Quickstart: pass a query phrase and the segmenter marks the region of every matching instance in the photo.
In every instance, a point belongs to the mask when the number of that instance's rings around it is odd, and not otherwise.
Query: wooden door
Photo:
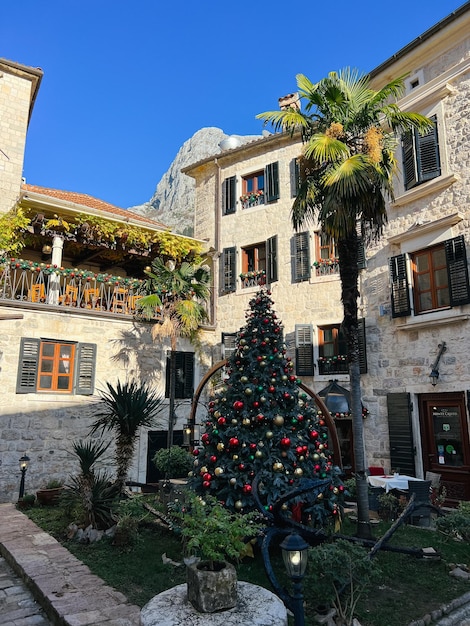
[[[470,451],[469,432],[464,392],[428,394],[419,397],[419,411],[424,470],[441,474],[441,482],[446,488],[447,494],[446,503],[455,507],[461,500],[470,500]]]

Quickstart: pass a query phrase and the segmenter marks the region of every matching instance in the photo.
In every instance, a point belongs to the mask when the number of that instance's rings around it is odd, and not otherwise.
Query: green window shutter
[[[361,317],[358,321],[358,335],[359,353],[359,357],[360,373],[363,374],[367,373],[367,363],[366,342],[365,319]]]
[[[391,285],[391,293],[392,315],[393,318],[411,315],[411,306],[406,264],[406,256],[403,254],[390,258],[389,264]]]
[[[290,163],[290,170],[291,192],[291,197],[297,197],[300,185],[300,171],[299,162],[298,158],[294,158]]]
[[[296,375],[301,376],[314,376],[313,343],[313,330],[312,325],[300,325],[295,324],[295,343],[296,347],[295,358]]]
[[[450,302],[451,306],[458,306],[470,303],[470,291],[466,249],[464,237],[462,235],[445,241],[445,250],[447,266],[449,288]]]
[[[310,265],[309,240],[309,232],[303,232],[294,234],[294,282],[300,282],[308,280],[311,274]]]
[[[79,395],[91,395],[94,393],[94,389],[96,362],[97,345],[90,343],[80,343],[77,345],[76,358],[76,368],[75,389],[75,393]]]
[[[391,467],[403,474],[415,476],[415,451],[412,430],[410,393],[404,393],[393,393],[387,395],[388,425],[389,431],[390,459]]]
[[[358,255],[357,260],[357,266],[359,270],[366,269],[367,267],[366,255],[366,251],[364,243],[364,238],[362,233],[361,226],[360,222],[358,220],[356,229],[357,233],[357,246],[358,250],[357,251]]]
[[[236,350],[236,345],[237,333],[226,333],[222,332],[222,359],[229,359]]]
[[[190,352],[176,351],[175,355],[175,399],[191,399],[194,393],[194,353]],[[166,365],[166,374],[165,397],[168,398],[170,394],[170,356],[167,356]]]
[[[417,153],[418,175],[420,183],[430,180],[439,176],[441,172],[440,163],[439,147],[437,129],[437,120],[435,116],[431,118],[434,123],[432,128],[426,134],[421,135],[415,130],[415,134],[417,149]]]
[[[221,276],[221,280],[220,291],[221,295],[232,292],[236,290],[236,247],[231,247],[229,248],[224,248],[222,252],[222,257],[220,266]]]
[[[233,176],[226,179],[222,182],[222,214],[225,215],[235,213],[236,209],[236,178],[237,177]]]
[[[275,235],[267,240],[267,279],[268,285],[278,280],[278,274],[277,251],[277,235]]]
[[[27,393],[35,393],[36,391],[39,360],[40,340],[32,338],[21,338],[19,362],[17,376],[16,393],[20,394]]]
[[[268,164],[265,169],[266,188],[265,190],[266,202],[269,203],[279,199],[279,166],[278,162]]]

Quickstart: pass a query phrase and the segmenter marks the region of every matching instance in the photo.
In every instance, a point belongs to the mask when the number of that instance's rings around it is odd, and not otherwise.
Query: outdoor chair
[[[426,480],[424,481],[409,481],[409,486],[408,490],[409,500],[414,493],[415,497],[412,509],[409,514],[409,522],[413,525],[426,527],[430,526],[431,510],[438,510],[431,502],[430,496],[431,490],[431,480]]]

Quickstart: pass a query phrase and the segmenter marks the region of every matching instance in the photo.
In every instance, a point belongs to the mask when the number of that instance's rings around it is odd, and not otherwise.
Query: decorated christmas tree
[[[246,314],[246,324],[237,335],[236,349],[228,363],[226,380],[209,404],[207,420],[203,423],[202,448],[193,450],[195,456],[192,486],[199,494],[212,494],[227,507],[235,511],[249,511],[256,508],[253,496],[253,480],[257,477],[259,495],[264,507],[269,510],[279,497],[295,489],[303,478],[332,480],[324,492],[312,503],[304,496],[296,498],[289,509],[297,516],[301,509],[303,521],[307,516],[313,525],[323,525],[328,517],[338,517],[342,487],[339,477],[339,469],[333,465],[331,453],[328,444],[328,430],[321,412],[314,401],[298,386],[302,383],[295,375],[292,360],[286,356],[282,326],[275,313],[269,291],[260,290],[250,302],[250,309]]]

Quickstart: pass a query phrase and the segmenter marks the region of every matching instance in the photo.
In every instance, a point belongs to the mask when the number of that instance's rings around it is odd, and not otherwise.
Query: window
[[[266,282],[271,283],[278,280],[277,267],[277,236],[273,236],[264,242],[241,248],[241,287],[244,288],[257,286],[265,284]]]
[[[295,158],[290,161],[290,173],[291,193],[291,197],[297,197],[301,183],[300,180],[300,172],[299,159]]]
[[[236,350],[236,345],[237,333],[228,333],[222,332],[222,359],[229,359]]]
[[[222,182],[222,214],[225,215],[235,213],[236,209],[236,178],[237,177],[233,176],[226,179]]]
[[[311,325],[300,325],[295,324],[295,367],[296,375],[301,376],[314,376],[313,342],[313,329]]]
[[[193,397],[194,391],[194,352],[175,351],[175,399],[188,399]],[[170,398],[170,357],[171,353],[169,351],[166,362],[166,374],[165,397]]]
[[[339,324],[320,326],[318,330],[319,356],[318,362],[320,375],[345,374],[349,374],[349,364],[347,358],[347,342]],[[361,317],[358,321],[359,347],[359,355],[360,373],[367,373],[366,345],[365,336],[365,320]]]
[[[431,116],[434,124],[430,131],[423,135],[416,130],[405,133],[402,137],[402,149],[403,161],[404,183],[405,190],[408,190],[427,181],[440,176],[441,172],[437,126],[437,120],[436,116]]]
[[[390,259],[391,296],[392,304],[392,317],[398,317],[410,315],[412,310],[410,292],[413,296],[414,314],[418,314],[440,309],[462,305],[470,303],[470,290],[465,242],[463,235],[447,240],[438,245],[418,251],[410,255],[401,254]],[[410,261],[411,279],[408,272],[408,257]]]
[[[279,198],[279,172],[278,161],[266,166],[265,171],[260,171],[244,176],[242,180],[242,196],[239,198],[244,209],[266,203],[273,202]]]
[[[229,293],[236,290],[236,247],[223,248],[220,267],[221,275],[220,283],[221,281],[220,290],[221,294]]]
[[[298,282],[309,280],[310,276],[310,262],[309,239],[309,232],[303,232],[294,234],[293,243],[294,251],[293,258],[294,262],[293,281]]]
[[[17,380],[17,393],[58,393],[88,395],[93,394],[96,356],[96,344],[58,341],[46,339],[22,338],[20,346],[20,355]]]

